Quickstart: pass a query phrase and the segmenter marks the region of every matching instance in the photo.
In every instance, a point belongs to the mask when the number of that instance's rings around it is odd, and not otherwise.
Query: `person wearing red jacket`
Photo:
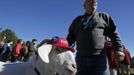
[[[14,62],[15,61],[19,61],[19,57],[21,52],[22,47],[22,43],[23,43],[22,39],[19,39],[17,42],[17,43],[13,51],[13,57],[11,61]]]
[[[124,60],[119,63],[119,71],[120,75],[130,75],[130,68],[131,60],[131,56],[128,49],[125,48],[125,46],[123,46],[123,51],[125,55],[125,56]]]
[[[115,49],[113,45],[112,41],[107,41],[106,46],[108,59],[109,67],[110,71],[110,75],[117,75],[118,66],[118,62],[116,58],[114,53]]]

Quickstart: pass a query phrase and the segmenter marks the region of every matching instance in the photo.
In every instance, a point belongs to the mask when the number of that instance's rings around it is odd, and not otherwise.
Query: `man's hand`
[[[115,52],[116,57],[119,62],[123,61],[125,57],[125,56],[124,52],[120,51],[116,51],[118,52]]]

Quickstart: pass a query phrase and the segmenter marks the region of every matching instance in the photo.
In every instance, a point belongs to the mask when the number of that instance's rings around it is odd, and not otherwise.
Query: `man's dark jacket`
[[[122,44],[119,36],[116,30],[116,27],[112,19],[108,14],[104,13],[95,12],[94,14],[90,15],[86,14],[86,13],[83,15],[76,17],[73,21],[69,29],[69,33],[67,37],[67,41],[68,40],[70,46],[75,43],[76,40],[76,42],[77,52],[81,55],[89,55],[100,54],[105,47],[106,37],[112,38],[111,39],[114,44],[114,45],[117,49],[118,50],[122,51],[123,50],[122,48]],[[88,20],[90,16],[92,16],[90,20]]]

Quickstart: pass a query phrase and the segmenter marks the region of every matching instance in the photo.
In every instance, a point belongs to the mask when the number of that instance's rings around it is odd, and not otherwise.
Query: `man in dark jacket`
[[[12,60],[11,59],[12,52],[12,48],[13,40],[8,40],[6,44],[4,46],[4,51],[2,53],[2,61],[4,62]]]
[[[84,5],[85,11],[86,11],[84,15],[79,16],[74,19],[69,29],[69,33],[67,37],[70,47],[71,46],[76,42],[77,53],[76,54],[77,71],[77,75],[109,75],[108,65],[107,61],[105,45],[107,35],[110,39],[111,39],[116,48],[116,53],[115,53],[118,58],[116,58],[120,61],[123,60],[121,55],[119,54],[124,52],[123,51],[123,50],[121,41],[119,36],[116,30],[116,27],[114,22],[110,16],[108,14],[104,13],[100,13],[96,11],[97,7],[97,1],[95,0],[85,0]]]
[[[37,43],[37,39],[32,39],[30,50],[29,54],[31,55],[29,56],[32,56],[36,54],[37,52],[37,47],[36,49]]]

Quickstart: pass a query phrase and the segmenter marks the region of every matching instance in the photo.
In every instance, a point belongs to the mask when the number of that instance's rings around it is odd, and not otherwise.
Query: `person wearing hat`
[[[116,29],[116,26],[112,18],[106,13],[97,12],[96,10],[97,8],[97,0],[85,0],[83,5],[85,10],[85,12],[84,14],[79,16],[75,18],[69,28],[69,31],[67,37],[68,42],[71,47],[76,41],[76,47],[77,51],[76,56],[77,70],[77,74],[75,75],[110,75],[109,70],[109,68],[107,58],[107,54],[105,47],[106,39],[107,35],[111,40],[116,48],[117,51],[115,52],[116,58],[117,56],[118,61],[122,61],[122,57],[120,60],[120,57],[123,56],[119,54],[123,53],[123,49],[121,40],[118,33]]]

